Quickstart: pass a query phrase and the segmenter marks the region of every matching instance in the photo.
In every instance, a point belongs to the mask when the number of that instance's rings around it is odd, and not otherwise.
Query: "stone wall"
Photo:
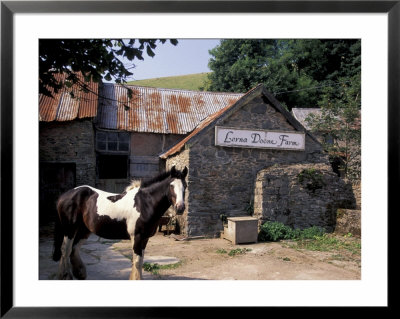
[[[361,181],[357,181],[352,183],[352,188],[356,201],[356,209],[360,210],[361,208]]]
[[[353,193],[351,184],[347,184],[334,173],[332,171],[330,165],[322,164],[296,164],[294,165],[274,165],[266,169],[260,171],[257,175],[255,186],[254,217],[258,217],[261,224],[267,221],[276,221],[292,227],[302,229],[314,226],[319,226],[330,232],[334,231],[336,224],[336,216],[338,208],[355,208],[356,202]]]
[[[254,194],[254,182],[258,172],[262,169],[277,164],[284,164],[304,162],[317,163],[321,162],[327,163],[328,159],[322,152],[321,146],[313,140],[310,136],[306,135],[306,151],[265,150],[266,149],[221,147],[215,145],[215,128],[211,127],[202,131],[193,145],[187,145],[190,164],[188,178],[189,191],[188,195],[187,226],[184,233],[189,236],[202,235],[217,236],[224,229],[220,218],[221,213],[227,216],[244,216],[252,214]],[[252,100],[224,120],[217,122],[217,125],[231,127],[247,129],[262,129],[295,131],[282,114],[259,97]],[[167,159],[168,164],[176,161],[180,154]]]
[[[361,210],[357,209],[353,210],[347,209],[337,209],[337,216],[335,229],[335,233],[338,234],[345,235],[350,233],[354,236],[361,237]]]
[[[80,185],[84,184],[95,185],[96,171],[96,161],[94,147],[94,132],[91,120],[79,120],[64,122],[40,122],[39,137],[39,162],[70,162],[76,164],[76,184]]]
[[[344,235],[351,233],[352,235],[357,237],[361,237],[361,181],[352,181],[352,190],[355,198],[356,204],[355,209],[341,209],[343,208],[337,210],[337,216],[336,220],[335,233],[339,234]]]
[[[39,173],[40,177],[39,182],[39,221],[41,225],[54,221],[57,215],[56,208],[56,203],[59,196],[66,191],[78,185],[86,184],[95,186],[96,178],[96,163],[94,147],[94,131],[90,120],[77,120],[65,122],[40,122],[39,131],[39,158],[40,164]]]

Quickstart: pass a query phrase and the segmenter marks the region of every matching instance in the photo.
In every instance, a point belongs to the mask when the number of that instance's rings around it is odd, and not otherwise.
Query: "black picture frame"
[[[396,213],[400,211],[394,192],[399,185],[399,164],[400,124],[398,126],[400,97],[400,0],[395,1],[78,1],[1,1],[1,201],[1,317],[9,318],[145,318],[172,318],[191,317],[195,314],[207,316],[226,316],[226,308],[202,308],[194,310],[189,307],[155,307],[151,308],[81,307],[54,308],[40,307],[29,308],[21,307],[14,307],[13,300],[13,198],[13,56],[13,16],[17,13],[105,13],[136,12],[183,13],[198,12],[215,13],[233,12],[301,13],[388,13],[388,19],[388,129],[388,173],[388,206],[389,252],[391,246],[389,238],[393,232],[389,230],[394,224],[389,213]],[[254,310],[261,310],[257,308],[246,308],[234,309],[234,314],[247,316]],[[291,307],[290,310],[297,315],[306,315],[309,309]],[[379,309],[389,310],[392,302],[389,296],[388,306]]]

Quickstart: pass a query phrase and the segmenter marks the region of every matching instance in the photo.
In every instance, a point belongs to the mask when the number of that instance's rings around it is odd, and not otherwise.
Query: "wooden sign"
[[[231,147],[235,147],[272,149],[293,150],[305,150],[305,134],[301,132],[271,131],[241,129],[222,127],[215,126],[215,144],[220,146]]]

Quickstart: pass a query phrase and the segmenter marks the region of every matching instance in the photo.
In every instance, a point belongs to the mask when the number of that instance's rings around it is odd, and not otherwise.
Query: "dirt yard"
[[[179,258],[180,262],[174,266],[152,269],[148,273],[152,279],[165,280],[288,280],[361,280],[361,258],[360,239],[338,235],[332,235],[329,247],[333,247],[332,241],[337,248],[329,251],[316,251],[300,248],[297,243],[292,241],[272,242],[264,242],[241,245],[234,245],[228,240],[216,238],[207,239],[177,240],[170,236],[164,236],[161,232],[150,239],[146,249],[145,256],[166,256]],[[112,244],[113,248],[131,259],[131,246],[130,241],[123,241]],[[345,245],[353,248],[345,249]],[[310,248],[315,249],[315,245]]]
[[[150,238],[145,253],[145,261],[160,256],[164,259],[173,258],[180,259],[177,264],[162,266],[152,266],[143,272],[145,280],[151,279],[156,280],[325,280],[361,280],[361,239],[340,235],[329,235],[327,242],[321,243],[308,242],[309,248],[294,241],[267,242],[239,245],[234,245],[226,239],[214,238],[206,238],[186,240],[177,240],[171,235],[166,235],[162,232],[158,232],[155,236]],[[92,235],[86,244],[82,246],[82,257],[88,268],[88,279],[119,279],[123,280],[128,279],[131,266],[131,241],[104,240]],[[58,264],[51,260],[52,244],[52,227],[40,229],[40,279],[54,279]],[[309,250],[311,249],[320,249],[329,251]]]

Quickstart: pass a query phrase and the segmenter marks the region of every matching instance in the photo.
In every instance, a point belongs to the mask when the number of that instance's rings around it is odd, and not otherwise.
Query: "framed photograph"
[[[192,313],[223,316],[227,310],[244,315],[253,310],[267,307],[287,311],[309,311],[309,307],[371,307],[390,308],[389,287],[389,218],[400,209],[393,194],[399,181],[399,159],[400,49],[400,1],[165,1],[1,1],[1,283],[1,318],[52,318],[56,317],[99,318],[190,317]],[[39,39],[70,38],[83,39],[116,37],[126,39],[248,39],[361,39],[362,61],[362,225],[362,263],[360,280],[239,280],[204,281],[196,280],[101,281],[97,280],[79,281],[39,280],[38,244],[39,230],[38,64],[39,58]],[[130,148],[124,136],[113,137],[104,130],[98,141],[108,150],[116,143],[120,155]],[[224,127],[217,127],[224,134],[221,143],[237,133],[236,139],[251,140],[253,131],[223,132]],[[104,168],[104,175],[111,173]]]

